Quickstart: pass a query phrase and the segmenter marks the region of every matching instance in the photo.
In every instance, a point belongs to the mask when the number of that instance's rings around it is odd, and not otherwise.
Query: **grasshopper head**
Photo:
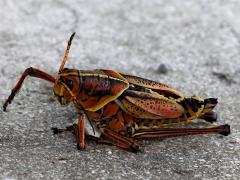
[[[58,75],[55,82],[53,89],[54,94],[56,95],[61,105],[65,105],[73,101],[77,94],[79,85],[79,78],[80,77],[76,76],[77,72],[77,70],[73,69],[68,69],[64,68]]]
[[[60,104],[65,105],[74,100],[76,96],[74,93],[76,91],[78,83],[79,78],[76,78],[77,70],[64,68],[69,52],[73,37],[74,37],[75,33],[75,31],[71,36],[68,42],[67,48],[64,55],[62,62],[59,69],[58,75],[56,78],[56,80],[53,89],[54,94],[56,95],[60,103]]]

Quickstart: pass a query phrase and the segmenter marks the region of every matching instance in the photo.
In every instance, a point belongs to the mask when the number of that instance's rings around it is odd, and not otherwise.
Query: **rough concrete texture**
[[[25,68],[32,66],[56,75],[66,46],[66,42],[72,32],[76,31],[77,35],[73,43],[67,67],[83,69],[94,69],[98,68],[113,69],[166,83],[182,91],[186,96],[193,95],[199,95],[205,97],[219,97],[219,103],[216,109],[220,115],[217,124],[231,124],[232,133],[229,137],[211,136],[201,136],[173,138],[160,141],[141,141],[142,152],[135,154],[120,150],[112,146],[100,145],[88,140],[86,151],[77,151],[74,136],[70,133],[54,136],[49,128],[53,126],[62,127],[74,121],[76,117],[73,106],[61,107],[57,101],[48,101],[52,93],[52,85],[39,79],[28,78],[20,92],[9,107],[7,113],[0,111],[0,178],[5,179],[239,179],[240,171],[240,99],[240,2],[232,0],[194,1],[134,0],[130,1],[124,0],[110,1],[93,0],[89,1],[65,0],[52,1],[44,0],[38,1],[30,0],[24,1],[2,0],[0,4],[0,98],[2,102],[7,98],[12,88]],[[204,124],[197,122],[196,126]]]

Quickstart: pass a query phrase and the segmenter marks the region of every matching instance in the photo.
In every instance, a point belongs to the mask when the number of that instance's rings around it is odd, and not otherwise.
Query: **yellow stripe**
[[[81,73],[71,72],[69,73],[63,73],[59,75],[62,76],[68,76],[72,75],[79,76],[79,75],[83,77],[90,76],[88,77],[93,77],[96,76],[94,77],[108,78],[114,80],[120,81],[125,83],[127,82],[120,79],[105,75],[99,74],[84,73],[79,72]]]

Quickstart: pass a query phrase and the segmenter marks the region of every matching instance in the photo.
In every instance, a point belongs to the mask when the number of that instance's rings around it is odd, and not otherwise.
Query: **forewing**
[[[154,81],[139,77],[131,75],[129,75],[121,73],[122,76],[127,79],[127,81],[131,84],[150,89],[160,94],[165,95],[171,96],[175,98],[184,96],[182,94],[182,93],[175,89],[165,84]]]
[[[119,103],[119,105],[123,110],[124,111],[129,115],[130,115],[136,118],[145,119],[157,119],[161,118],[157,115],[149,112],[136,105],[132,103],[126,99],[123,99],[119,100],[115,100],[118,105]]]
[[[184,113],[184,109],[181,105],[177,103],[173,100],[167,98],[161,95],[157,95],[148,93],[135,91],[127,90],[123,95],[125,100],[127,100],[135,106],[149,113],[156,115],[160,117],[167,118],[175,118],[180,116]]]

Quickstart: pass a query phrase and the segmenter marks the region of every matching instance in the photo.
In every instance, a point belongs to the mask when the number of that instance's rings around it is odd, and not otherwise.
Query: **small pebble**
[[[157,70],[157,73],[162,74],[167,74],[168,70],[168,69],[165,64],[160,64]]]
[[[106,152],[110,155],[112,154],[112,151],[110,151]]]

